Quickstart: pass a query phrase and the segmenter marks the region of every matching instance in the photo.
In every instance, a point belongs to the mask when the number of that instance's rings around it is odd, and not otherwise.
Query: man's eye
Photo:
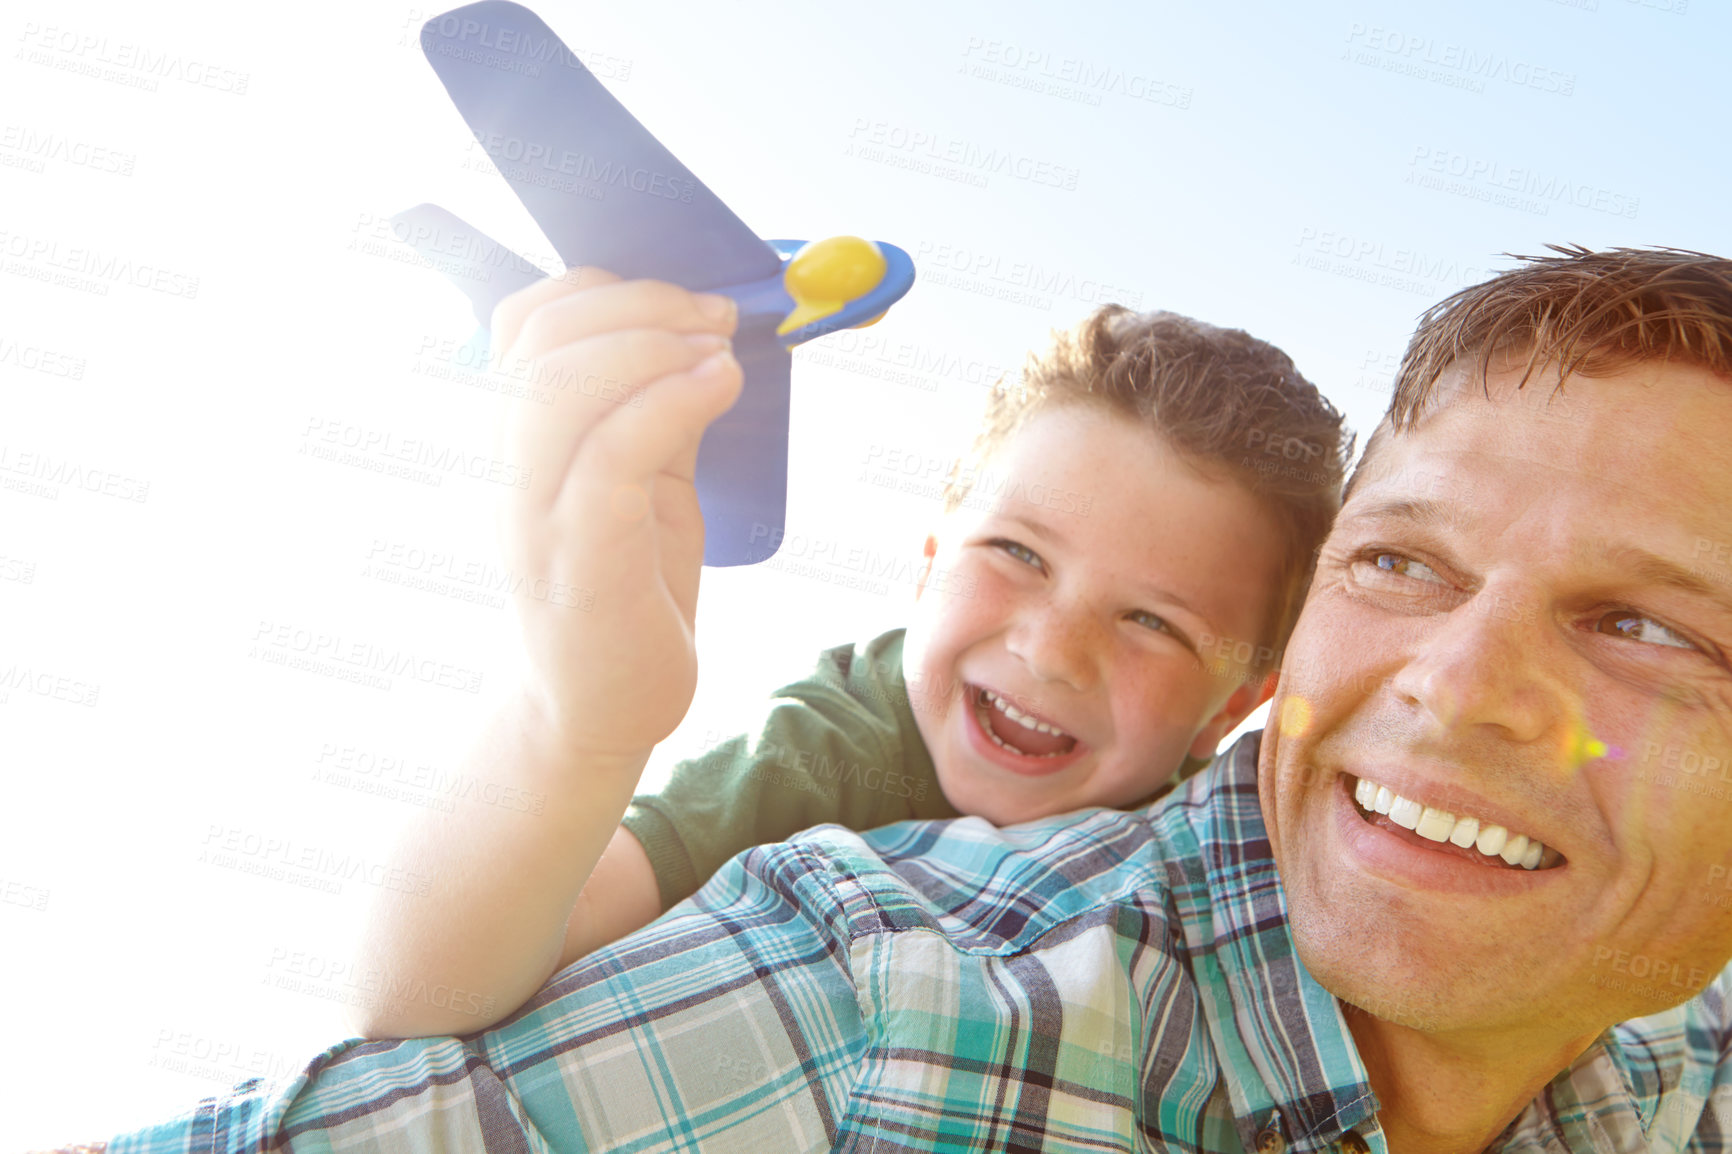
[[[1044,563],[1038,554],[1018,542],[1008,539],[996,539],[990,543],[1021,562],[1044,572],[1045,568]]]
[[[1697,645],[1670,628],[1653,619],[1631,611],[1621,610],[1605,614],[1598,619],[1596,631],[1649,644],[1692,650],[1700,649]]]
[[[1399,554],[1384,552],[1376,552],[1367,555],[1367,559],[1380,571],[1427,582],[1441,583],[1441,577],[1427,565]]]

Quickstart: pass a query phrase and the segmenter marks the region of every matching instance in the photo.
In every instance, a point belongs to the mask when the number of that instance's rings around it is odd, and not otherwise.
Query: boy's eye
[[[1127,614],[1128,618],[1155,631],[1164,632],[1177,636],[1178,632],[1172,625],[1163,618],[1151,612],[1138,610]]]
[[[1596,623],[1596,631],[1648,644],[1691,650],[1698,650],[1698,646],[1672,629],[1651,618],[1629,610],[1618,610],[1603,614]]]
[[[1038,554],[1020,543],[1009,539],[996,539],[989,543],[1022,562],[1044,572],[1045,568],[1044,563]]]

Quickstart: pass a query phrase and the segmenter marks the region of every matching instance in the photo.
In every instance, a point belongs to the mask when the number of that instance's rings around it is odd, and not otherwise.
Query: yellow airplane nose
[[[782,335],[840,311],[845,304],[870,292],[883,280],[887,265],[881,250],[871,241],[852,236],[838,236],[807,244],[792,257],[784,273],[784,286],[797,305],[776,330]]]

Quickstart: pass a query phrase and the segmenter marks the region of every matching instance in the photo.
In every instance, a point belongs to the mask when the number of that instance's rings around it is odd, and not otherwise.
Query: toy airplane
[[[812,243],[760,239],[624,108],[537,15],[510,0],[483,0],[429,19],[421,30],[421,47],[460,113],[566,265],[603,267],[627,278],[653,278],[733,297],[741,307],[734,348],[745,374],[742,396],[704,435],[696,464],[696,486],[706,526],[705,564],[719,567],[763,562],[775,553],[785,521],[791,347],[834,330],[872,323],[913,284],[913,263],[901,248],[848,236]],[[394,216],[395,234],[441,265],[470,300],[484,330],[498,300],[544,276],[538,268],[436,206],[423,204]]]

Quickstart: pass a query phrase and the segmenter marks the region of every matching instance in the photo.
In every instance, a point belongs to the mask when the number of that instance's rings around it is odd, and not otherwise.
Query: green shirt
[[[907,819],[941,819],[961,816],[942,795],[930,754],[918,731],[902,673],[903,630],[896,629],[862,645],[845,645],[823,652],[811,676],[776,690],[758,724],[693,759],[678,763],[662,791],[636,795],[621,822],[642,843],[654,868],[664,910],[690,895],[731,857],[751,847],[784,840],[809,827],[832,822],[859,832]]]

